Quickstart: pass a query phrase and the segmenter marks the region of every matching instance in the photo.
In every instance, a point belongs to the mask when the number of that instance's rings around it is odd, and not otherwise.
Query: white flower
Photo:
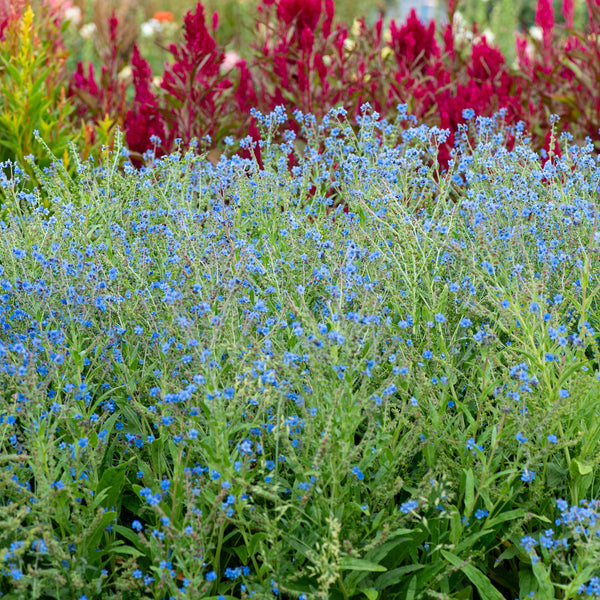
[[[162,24],[157,19],[151,19],[141,24],[141,36],[145,38],[153,37],[156,33],[162,31]]]
[[[132,69],[129,65],[125,65],[118,74],[119,81],[120,80],[125,80],[132,76]]]
[[[486,28],[482,33],[482,37],[486,39],[486,40],[490,45],[494,42],[495,38],[495,34],[488,28]]]
[[[355,46],[356,45],[354,41],[348,38],[346,38],[343,43],[344,49],[349,52],[351,52],[354,50]]]
[[[70,7],[65,9],[64,14],[64,19],[68,21],[73,25],[77,26],[81,23],[82,19],[82,13],[79,7]]]
[[[465,29],[466,27],[466,22],[462,14],[458,11],[457,10],[454,14],[453,19],[453,29]]]
[[[97,27],[96,27],[95,23],[89,23],[84,25],[83,25],[80,30],[80,34],[82,38],[86,39],[91,39],[96,31]]]
[[[543,31],[541,27],[537,26],[532,26],[529,30],[529,34],[533,39],[538,41],[542,41],[543,37]]]

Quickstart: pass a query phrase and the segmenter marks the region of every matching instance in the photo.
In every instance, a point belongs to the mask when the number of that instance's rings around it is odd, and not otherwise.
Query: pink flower
[[[225,53],[224,59],[220,67],[221,71],[226,73],[232,70],[243,58],[236,52],[232,50],[230,50]]]

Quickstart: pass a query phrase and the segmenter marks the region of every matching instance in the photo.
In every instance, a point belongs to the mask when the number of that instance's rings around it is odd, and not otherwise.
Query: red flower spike
[[[444,53],[452,59],[454,59],[456,55],[454,37],[452,29],[452,25],[449,23],[445,26],[443,34],[444,48]]]
[[[304,60],[298,60],[296,64],[297,68],[296,70],[298,75],[298,88],[301,94],[305,99],[303,108],[305,113],[311,112],[310,101],[307,101],[310,95],[309,80],[308,82],[307,71],[308,71],[306,63]]]
[[[379,15],[377,22],[375,23],[376,41],[378,45],[381,41],[382,39],[383,23],[383,18],[380,12]]]
[[[157,102],[150,88],[150,84],[152,80],[152,71],[146,60],[140,54],[137,46],[135,44],[131,61],[133,81],[135,95],[132,109],[127,112],[124,125],[127,146],[132,151],[141,154],[155,145],[150,140],[151,136],[158,136],[164,143],[164,124],[158,108]]]
[[[565,27],[568,29],[573,29],[574,23],[574,5],[573,0],[563,0],[562,9],[561,13],[565,21]]]
[[[250,72],[245,61],[241,61],[236,64],[239,70],[239,81],[234,93],[240,113],[244,115],[250,113],[250,110],[258,105],[258,100]]]
[[[112,46],[116,48],[117,42],[117,37],[119,21],[116,15],[114,7],[111,14],[111,16],[109,19],[109,25],[110,41]]]
[[[458,7],[459,0],[446,0],[447,9],[447,13],[448,19],[450,24],[452,24],[455,12]]]
[[[316,53],[314,59],[314,66],[319,76],[322,85],[328,85],[327,78],[327,68],[324,63],[322,56],[318,53]]]
[[[301,31],[305,28],[315,30],[320,20],[322,11],[321,0],[279,0],[277,3],[277,17],[288,27],[295,25],[297,31]]]
[[[322,33],[325,38],[328,38],[331,33],[334,16],[335,11],[334,0],[325,0],[325,18],[323,22],[322,29]]]
[[[551,45],[554,35],[555,20],[552,0],[537,0],[535,23],[542,29],[544,45],[547,49]]]
[[[469,76],[482,83],[495,80],[500,73],[505,67],[505,60],[500,50],[489,46],[485,37],[483,37],[474,44],[472,48],[472,55],[471,59],[472,63],[467,69]]]
[[[84,76],[84,68],[82,64],[78,64],[77,69],[69,85],[69,96],[74,98],[77,114],[81,117],[87,117],[95,123],[102,121],[107,115],[118,124],[122,125],[126,110],[126,99],[125,82],[119,80],[119,73],[124,66],[122,57],[119,56],[119,41],[118,28],[119,22],[113,9],[112,15],[109,20],[110,44],[103,52],[102,60],[103,64],[97,84],[93,67],[90,63],[88,70],[88,75]]]
[[[433,59],[440,57],[440,49],[435,38],[435,24],[432,20],[426,28],[418,18],[415,10],[411,9],[410,13],[405,23],[398,29],[394,21],[390,22],[390,29],[391,39],[390,46],[394,52],[399,66],[403,66],[410,70],[422,71],[427,63]]]
[[[312,50],[314,45],[315,37],[313,31],[306,27],[302,31],[302,33],[300,37],[300,41],[299,45],[301,50],[304,55],[310,54]]]
[[[518,32],[516,32],[515,37],[515,42],[518,60],[520,67],[525,67],[528,71],[531,67],[531,60],[528,54],[527,49],[528,44],[525,36],[523,36]]]

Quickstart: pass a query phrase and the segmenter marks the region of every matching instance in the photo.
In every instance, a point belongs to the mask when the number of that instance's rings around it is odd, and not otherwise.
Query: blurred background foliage
[[[125,57],[130,56],[133,44],[137,43],[155,72],[162,72],[163,63],[171,58],[167,46],[179,38],[184,13],[195,8],[196,2],[191,0],[116,0],[71,0],[81,10],[81,20],[73,25],[67,39],[70,51],[69,66],[74,68],[77,60],[92,62],[99,66],[100,46],[108,40],[107,23],[113,8],[121,25],[120,37],[123,41],[122,51]],[[486,32],[488,39],[497,45],[509,61],[515,58],[515,32],[529,31],[534,25],[537,0],[458,0],[458,7],[466,31]],[[217,11],[219,16],[219,28],[215,36],[222,45],[249,59],[255,32],[258,2],[254,0],[204,0],[207,17]],[[414,5],[428,7],[422,14],[445,16],[445,0],[369,0],[359,3],[354,0],[335,0],[337,22],[351,25],[355,19],[365,16],[366,24],[374,24],[380,13],[386,21],[407,13],[409,7]],[[585,29],[588,17],[585,0],[575,0],[575,29]],[[562,0],[553,0],[557,24],[563,22],[561,12]],[[162,18],[170,12],[173,21],[162,20],[158,23],[152,17],[157,14]]]

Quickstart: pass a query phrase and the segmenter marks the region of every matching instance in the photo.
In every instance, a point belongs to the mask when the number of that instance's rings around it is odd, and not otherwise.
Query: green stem
[[[224,533],[225,524],[224,522],[220,524],[219,529],[218,539],[214,562],[214,571],[218,574],[220,570],[220,557],[222,549]]]

